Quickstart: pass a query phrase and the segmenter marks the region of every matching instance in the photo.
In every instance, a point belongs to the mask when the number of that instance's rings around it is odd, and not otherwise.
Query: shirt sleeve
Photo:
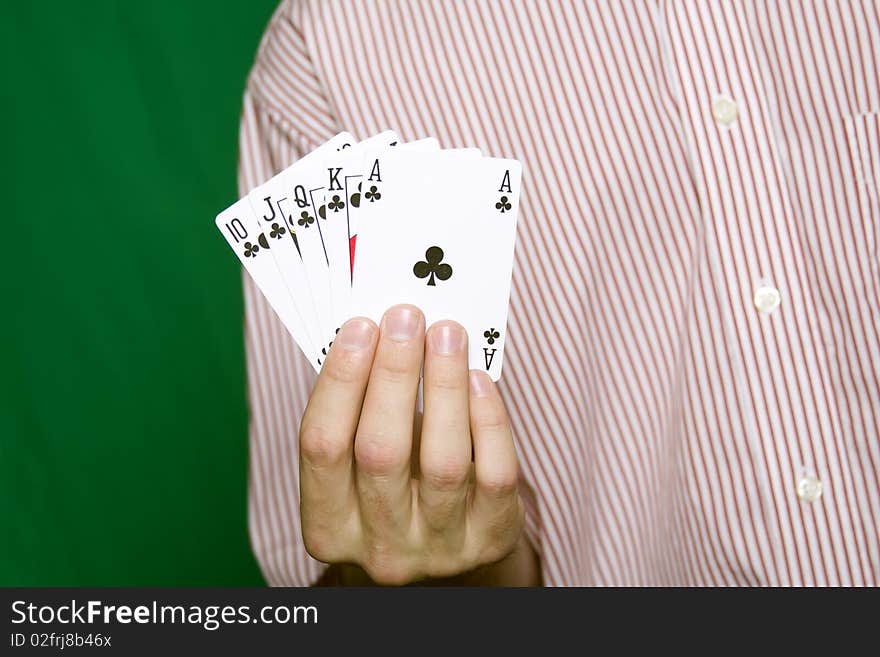
[[[298,435],[300,420],[314,382],[314,372],[273,310],[247,273],[243,272],[247,374],[247,394],[250,414],[249,433],[249,485],[248,524],[252,549],[268,584],[275,586],[306,586],[318,580],[325,566],[310,557],[303,546],[299,510]],[[262,40],[244,97],[240,131],[238,184],[240,195],[264,182],[337,131],[302,39],[294,23],[295,3],[283,3],[275,13]]]

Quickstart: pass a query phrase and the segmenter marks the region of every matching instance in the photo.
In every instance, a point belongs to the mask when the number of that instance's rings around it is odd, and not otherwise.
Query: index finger
[[[378,337],[378,329],[372,321],[362,318],[355,318],[345,323],[335,338],[321,371],[303,417],[300,432],[300,474],[301,504],[304,533],[329,531],[344,524],[346,516],[357,509],[353,478],[353,443]]]

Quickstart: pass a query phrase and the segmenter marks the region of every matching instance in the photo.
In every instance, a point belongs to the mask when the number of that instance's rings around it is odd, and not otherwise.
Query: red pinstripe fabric
[[[243,193],[341,129],[363,138],[390,126],[407,139],[436,135],[445,147],[474,146],[524,162],[524,183],[503,392],[513,421],[526,484],[528,535],[540,553],[548,584],[817,585],[878,585],[880,574],[880,7],[877,2],[451,2],[421,1],[359,3],[287,1],[278,9],[264,37],[246,92],[241,134],[240,188]],[[250,529],[254,551],[270,584],[307,585],[322,568],[303,551],[299,528],[296,435],[313,377],[283,327],[245,275],[250,428]],[[757,312],[751,297],[761,281],[780,289],[782,305],[769,316]],[[713,98],[720,93],[737,100],[740,119],[727,129],[712,118]],[[822,480],[824,494],[812,504],[798,499],[795,482],[804,470]]]

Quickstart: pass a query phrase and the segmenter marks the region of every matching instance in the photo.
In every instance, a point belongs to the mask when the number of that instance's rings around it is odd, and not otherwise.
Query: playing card
[[[355,142],[348,134],[349,139],[325,146],[320,153],[301,166],[293,166],[281,174],[281,183],[288,196],[293,202],[293,218],[295,222],[298,247],[314,310],[314,319],[319,362],[326,355],[334,333],[328,257],[321,231],[328,218],[327,209],[324,202],[324,194],[328,176],[324,162],[327,155],[332,152],[342,152],[353,148]]]
[[[382,211],[372,213],[360,228],[353,280],[351,315],[364,315],[378,322],[387,308],[398,303],[411,303],[424,311],[428,325],[442,319],[452,319],[464,325],[469,335],[469,367],[486,371],[494,381],[500,377],[506,340],[506,326],[520,190],[521,165],[516,160],[446,156],[441,153],[409,153],[392,148],[380,157]]]
[[[352,147],[338,152],[332,152],[324,157],[325,183],[324,200],[317,214],[325,218],[319,222],[328,265],[332,312],[331,325],[332,333],[327,333],[320,344],[331,341],[341,325],[348,317],[351,288],[351,257],[349,237],[349,218],[353,203],[359,203],[358,185],[360,180],[364,153],[368,150],[371,152],[397,146],[398,136],[392,131],[386,131],[360,142]]]
[[[371,214],[383,212],[382,196],[383,178],[381,159],[386,149],[367,148],[364,153],[363,172],[358,188],[357,199],[350,203],[352,207],[349,219],[351,268],[353,273],[357,244],[357,236],[363,222],[368,221]],[[438,140],[434,138],[426,138],[401,144],[395,149],[401,152],[437,152],[450,157],[472,158],[481,156],[479,149],[472,148],[445,150],[441,151]]]
[[[349,133],[339,133],[310,153],[306,155],[267,182],[251,191],[248,195],[256,218],[266,236],[272,239],[273,246],[271,252],[282,278],[288,289],[294,305],[302,319],[312,347],[323,344],[323,333],[317,322],[317,312],[305,266],[301,257],[297,233],[297,219],[302,217],[294,211],[299,207],[290,195],[285,180],[299,172],[319,166],[326,153],[352,147],[356,142]],[[319,349],[308,355],[314,366],[318,366]]]
[[[254,214],[249,200],[246,196],[216,216],[215,224],[246,270],[301,349],[317,369],[316,361],[314,357],[315,349],[309,338],[305,322],[295,306],[287,288],[270,253],[271,249],[284,240],[269,236],[260,230],[260,226]]]
[[[520,165],[517,161],[482,158],[478,148],[442,150],[433,138],[397,145],[397,136],[388,130],[359,144],[347,133],[341,133],[267,182],[216,217],[216,226],[317,371],[342,321],[360,313],[379,321],[384,310],[397,303],[413,303],[423,310],[429,324],[447,317],[463,323],[470,337],[469,360],[471,367],[486,370],[495,381],[500,376],[506,339],[506,324],[520,188]]]
[[[381,189],[382,185],[381,158],[386,149],[375,147],[367,147],[363,149],[362,168],[359,173],[358,184],[349,218],[349,236],[351,243],[351,250],[352,270],[357,237],[362,216],[372,210],[380,209],[381,203]],[[433,137],[399,144],[396,148],[403,152],[433,152],[439,150],[439,141]]]

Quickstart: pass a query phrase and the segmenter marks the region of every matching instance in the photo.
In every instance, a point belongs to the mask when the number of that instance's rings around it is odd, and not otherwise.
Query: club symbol
[[[486,330],[483,335],[487,339],[487,343],[490,345],[494,344],[496,340],[500,338],[500,333],[493,328],[489,328],[491,329]]]
[[[271,229],[269,235],[275,239],[280,239],[286,232],[285,227],[281,226],[277,223],[271,223]]]
[[[322,348],[321,353],[325,359],[328,354],[329,350],[333,343],[332,339],[326,348]],[[317,361],[320,366],[322,363],[322,358],[318,358]],[[336,328],[334,335],[338,334],[340,328]]]
[[[372,203],[373,202],[381,199],[381,194],[378,190],[377,186],[373,185],[363,196]]]
[[[349,201],[352,206],[356,208],[360,206],[361,195],[361,191],[362,183],[358,183],[357,191],[352,194]]]
[[[423,279],[429,277],[427,284],[429,286],[436,286],[435,277],[441,281],[446,281],[451,277],[453,270],[450,265],[442,262],[444,255],[443,250],[437,246],[433,246],[428,248],[425,254],[425,261],[418,261],[413,268],[413,272],[417,278]]]
[[[308,228],[315,221],[313,217],[309,215],[308,211],[303,211],[301,214],[301,218],[297,221],[298,225],[302,226],[304,228]]]
[[[341,200],[339,195],[334,195],[331,201],[327,207],[335,213],[344,208],[346,204]]]
[[[495,208],[499,210],[503,213],[510,210],[512,206],[511,205],[507,196],[501,196],[498,202],[495,204]]]
[[[256,254],[259,252],[260,248],[257,244],[252,243],[248,241],[244,245],[244,257],[256,257]]]

